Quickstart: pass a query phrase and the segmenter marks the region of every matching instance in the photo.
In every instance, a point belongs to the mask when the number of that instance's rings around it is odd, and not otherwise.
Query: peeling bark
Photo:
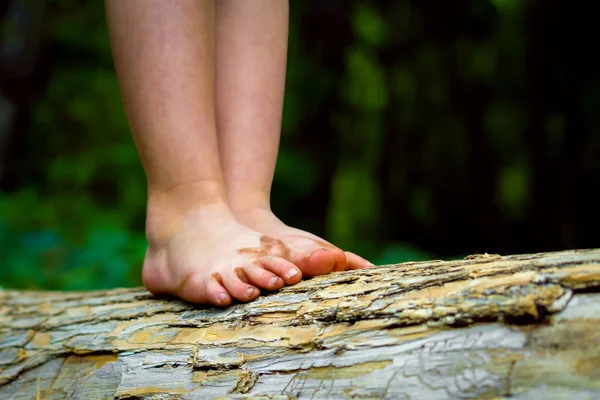
[[[197,308],[176,300],[157,299],[141,288],[79,293],[0,291],[0,399],[160,399],[255,398],[259,399],[434,398],[600,398],[600,249],[553,253],[502,257],[494,255],[472,256],[460,261],[436,261],[385,266],[313,278],[247,304],[234,305],[226,309]]]

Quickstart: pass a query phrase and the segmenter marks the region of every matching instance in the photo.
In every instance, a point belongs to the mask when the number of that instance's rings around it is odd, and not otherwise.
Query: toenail
[[[248,288],[247,287],[246,292],[247,297],[251,297],[254,293],[255,289],[253,288]]]
[[[218,299],[220,303],[221,302],[225,301],[225,300],[227,296],[227,294],[223,292],[222,292],[218,295]]]
[[[279,282],[280,278],[278,277],[272,277],[270,280],[270,282],[272,286],[276,286]]]
[[[297,275],[300,272],[296,269],[291,269],[287,272],[286,276],[287,278],[291,278]]]

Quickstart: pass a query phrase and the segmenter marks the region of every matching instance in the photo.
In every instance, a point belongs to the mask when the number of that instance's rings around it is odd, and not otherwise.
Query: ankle
[[[146,235],[151,249],[164,246],[180,226],[185,217],[191,214],[206,215],[231,215],[231,211],[227,205],[224,184],[213,181],[197,181],[183,184],[179,184],[167,189],[160,189],[149,186],[146,223]]]
[[[241,223],[253,229],[260,230],[262,226],[266,223],[281,222],[273,213],[269,207],[247,207],[242,209],[237,209],[236,211],[232,211],[236,219]]]
[[[270,202],[270,191],[259,188],[260,189],[248,189],[232,191],[228,191],[227,195],[229,204],[233,213],[238,219],[251,218],[257,215],[263,215],[271,213]]]

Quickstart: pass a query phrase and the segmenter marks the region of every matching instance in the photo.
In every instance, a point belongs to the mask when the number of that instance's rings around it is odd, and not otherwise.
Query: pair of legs
[[[142,272],[144,284],[153,293],[172,294],[191,302],[227,306],[234,298],[240,301],[250,301],[260,295],[260,289],[273,290],[299,282],[302,277],[370,266],[367,261],[351,253],[343,251],[309,233],[286,226],[270,211],[270,192],[278,149],[286,67],[288,11],[288,0],[107,0],[107,13],[115,63],[127,114],[148,180],[147,236],[149,244]]]

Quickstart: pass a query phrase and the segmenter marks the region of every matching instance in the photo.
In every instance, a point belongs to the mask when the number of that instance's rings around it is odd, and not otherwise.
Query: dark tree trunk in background
[[[595,207],[592,198],[600,202],[594,180],[585,180],[591,157],[584,146],[594,142],[591,135],[598,135],[598,130],[593,128],[589,115],[594,113],[590,111],[584,91],[584,82],[592,83],[590,72],[597,73],[597,65],[591,40],[595,37],[592,18],[595,14],[584,6],[575,7],[565,2],[550,2],[536,1],[527,8],[526,20],[528,44],[527,51],[527,96],[531,118],[528,134],[528,147],[533,171],[532,201],[529,215],[530,239],[537,248],[545,250],[591,246],[593,242],[584,244],[581,240],[582,225],[591,222],[590,227],[598,220],[598,212],[593,212]],[[550,137],[551,133],[545,125],[546,121],[553,116],[559,116],[565,122],[557,137]]]
[[[426,139],[441,132],[401,130],[394,127],[394,114],[402,111],[390,106],[385,164],[386,171],[382,172],[386,210],[384,214],[399,222],[388,227],[388,234],[400,241],[410,242],[439,254],[501,250],[510,253],[525,252],[532,248],[547,251],[565,248],[594,247],[593,233],[600,220],[596,204],[600,203],[599,175],[600,163],[599,124],[600,102],[589,94],[597,93],[599,64],[594,58],[593,38],[599,33],[593,12],[585,7],[573,7],[567,2],[532,1],[524,4],[523,32],[524,52],[523,56],[524,74],[522,81],[510,82],[514,92],[497,90],[491,77],[489,81],[475,81],[460,67],[473,61],[458,52],[457,43],[462,40],[489,46],[500,46],[493,36],[501,17],[490,3],[464,0],[450,3],[439,1],[434,4],[412,1],[413,24],[419,24],[418,34],[406,44],[390,45],[384,52],[388,65],[405,64],[423,48],[434,45],[443,63],[444,83],[448,91],[448,108],[462,124],[466,135],[463,139],[466,146],[466,179],[456,175],[462,170],[453,165],[448,168],[454,175],[448,173],[440,155],[433,156],[439,164],[437,176],[431,176],[417,168]],[[524,109],[524,137],[516,139],[512,155],[500,155],[491,142],[484,119],[492,101],[507,101]],[[522,164],[528,193],[522,201],[527,202],[524,214],[513,219],[498,208],[499,180],[503,169],[512,162]],[[414,217],[407,200],[408,189],[419,186],[431,187],[437,220],[428,226]],[[407,176],[401,189],[393,182],[394,176]],[[562,117],[564,128],[549,127],[549,120],[560,126]],[[552,138],[551,129],[560,130]],[[384,3],[390,12],[394,5]],[[434,113],[431,119],[443,117]]]
[[[0,113],[0,191],[14,189],[18,186],[19,171],[13,167],[24,150],[24,135],[29,125],[31,104],[47,81],[47,74],[42,73],[40,58],[40,50],[42,39],[42,28],[45,11],[45,1],[28,2],[16,0],[0,2],[0,22],[5,29],[0,37],[0,104],[1,108]]]

